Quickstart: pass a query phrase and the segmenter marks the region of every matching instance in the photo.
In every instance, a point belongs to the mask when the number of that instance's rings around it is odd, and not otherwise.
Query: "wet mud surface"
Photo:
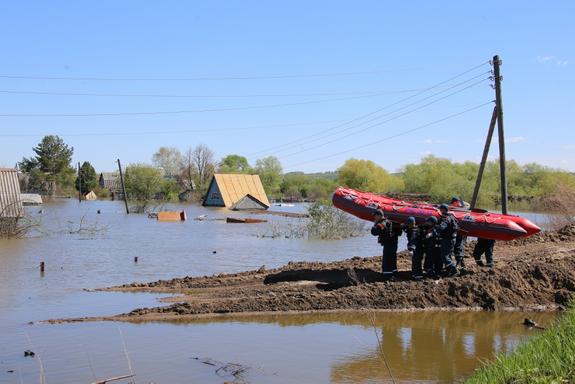
[[[411,262],[407,252],[398,253],[399,275],[394,281],[383,281],[380,273],[381,257],[353,258],[331,263],[307,262],[291,262],[280,268],[269,270],[262,266],[259,270],[199,277],[188,277],[144,283],[135,283],[102,289],[109,291],[173,293],[177,295],[164,300],[170,304],[154,308],[141,308],[117,316],[53,320],[49,322],[106,320],[137,321],[179,319],[230,314],[358,310],[362,309],[385,310],[473,310],[545,310],[562,309],[575,294],[575,224],[557,231],[539,234],[526,239],[497,243],[495,249],[495,268],[477,267],[471,256],[474,243],[468,242],[466,250],[466,272],[454,277],[416,281],[410,279]]]

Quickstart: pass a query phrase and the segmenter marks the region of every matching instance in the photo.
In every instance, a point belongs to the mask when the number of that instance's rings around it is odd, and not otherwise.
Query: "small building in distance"
[[[23,208],[21,196],[20,187],[17,170],[12,168],[0,168],[0,219],[4,221],[14,221],[23,216],[24,211]]]
[[[21,193],[21,200],[23,205],[26,206],[35,205],[39,205],[43,204],[43,201],[41,195],[33,193]]]
[[[203,206],[214,206],[241,209],[268,209],[270,204],[260,179],[258,175],[236,174],[215,174],[212,179],[206,195],[203,201]]]
[[[97,196],[94,191],[89,191],[83,195],[83,199],[85,200],[92,201],[97,200]]]
[[[101,172],[99,179],[99,186],[104,189],[108,190],[109,193],[112,200],[119,199],[123,199],[123,197],[119,172]]]

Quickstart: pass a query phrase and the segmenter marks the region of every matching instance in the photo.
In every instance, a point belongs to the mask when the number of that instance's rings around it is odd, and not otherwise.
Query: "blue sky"
[[[145,2],[139,1],[25,1],[0,4],[0,166],[12,166],[24,156],[28,156],[44,134],[58,134],[75,149],[74,161],[91,161],[98,171],[113,170],[118,156],[124,164],[149,161],[159,146],[173,146],[183,150],[201,143],[211,148],[218,159],[233,152],[247,157],[251,163],[264,156],[277,155],[286,171],[301,170],[307,172],[335,170],[348,158],[370,159],[392,172],[430,153],[457,161],[479,161],[494,99],[487,72],[493,54],[501,55],[507,156],[521,163],[534,162],[575,172],[575,92],[575,1],[494,2],[280,1]],[[490,158],[498,157],[495,141]]]

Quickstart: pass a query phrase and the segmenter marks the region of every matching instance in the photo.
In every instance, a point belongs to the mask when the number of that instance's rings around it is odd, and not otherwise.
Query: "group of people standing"
[[[449,211],[450,207],[460,209],[469,209],[469,205],[457,197],[453,197],[450,205],[444,204],[439,205],[440,217],[430,216],[423,223],[417,226],[415,217],[409,217],[404,224],[394,223],[386,218],[383,211],[377,210],[374,215],[374,224],[371,230],[371,234],[378,237],[378,241],[383,247],[382,273],[385,279],[391,279],[398,274],[397,263],[398,238],[405,232],[408,240],[407,247],[412,256],[412,278],[420,281],[425,275],[432,278],[443,276],[454,276],[465,270],[464,256],[466,237],[458,233],[458,224],[456,219]],[[493,248],[496,241],[488,239],[478,239],[473,252],[474,259],[479,266],[493,267]],[[482,262],[481,257],[485,252],[486,264]]]

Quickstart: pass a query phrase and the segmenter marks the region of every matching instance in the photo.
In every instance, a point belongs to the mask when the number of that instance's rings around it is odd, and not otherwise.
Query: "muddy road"
[[[398,257],[400,273],[395,281],[382,281],[380,273],[381,257],[355,258],[331,263],[305,262],[290,263],[280,268],[268,270],[263,267],[258,270],[232,274],[220,274],[211,276],[178,278],[147,283],[135,283],[102,289],[111,291],[172,293],[177,295],[164,300],[169,305],[153,308],[141,308],[117,316],[51,320],[51,322],[109,320],[132,321],[145,321],[241,313],[270,313],[302,311],[340,311],[365,309],[382,310],[430,310],[434,309],[489,310],[550,310],[564,308],[575,293],[575,224],[557,231],[542,233],[529,238],[496,244],[495,251],[496,266],[492,268],[476,266],[472,258],[466,258],[467,274],[436,280],[411,281],[410,276],[410,260],[407,252],[401,252]],[[466,253],[470,255],[474,243],[468,243]]]

